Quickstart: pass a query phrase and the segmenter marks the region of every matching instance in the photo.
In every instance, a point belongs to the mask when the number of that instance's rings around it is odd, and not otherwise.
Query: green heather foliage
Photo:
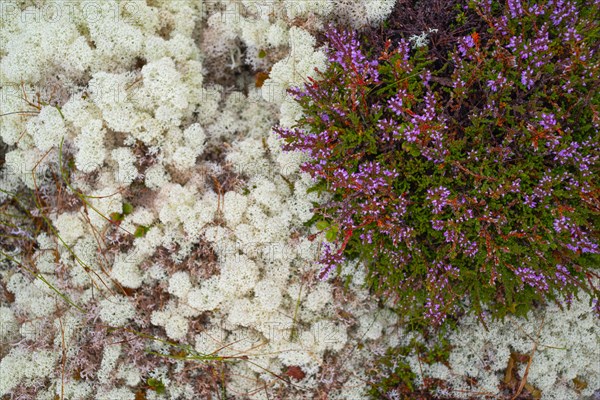
[[[381,54],[370,59],[364,55],[355,33],[330,28],[327,34],[330,66],[317,80],[311,79],[304,87],[289,90],[302,107],[304,115],[292,129],[275,128],[285,142],[285,149],[306,151],[312,158],[301,167],[315,178],[314,190],[331,192],[334,197],[317,210],[318,227],[326,231],[328,238],[321,260],[323,280],[346,259],[360,258],[367,265],[369,286],[377,293],[393,300],[401,313],[422,326],[440,326],[448,317],[471,311],[481,315],[486,308],[493,317],[526,313],[535,303],[549,300],[568,304],[579,289],[590,292],[598,313],[599,226],[600,222],[599,156],[599,2],[563,1],[530,2],[516,0],[505,2],[477,1],[468,6],[489,26],[487,32],[474,32],[458,38],[445,66],[433,70],[427,47],[411,49],[408,41],[387,42]]]
[[[448,341],[443,339],[439,340],[433,344],[426,344],[413,338],[408,345],[388,349],[378,362],[376,367],[369,370],[370,385],[369,394],[372,399],[392,398],[390,394],[395,393],[397,399],[408,400],[432,398],[429,395],[436,390],[444,388],[444,382],[435,379],[425,378],[423,387],[419,387],[415,382],[417,375],[411,368],[408,358],[412,355],[417,355],[420,362],[431,365],[437,363],[448,365],[449,354],[452,348]]]

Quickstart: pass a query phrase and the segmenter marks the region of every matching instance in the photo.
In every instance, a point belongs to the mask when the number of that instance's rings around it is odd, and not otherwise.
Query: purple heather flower
[[[583,157],[577,157],[578,165],[577,164],[579,171],[583,173],[581,174],[584,176],[588,176],[591,174],[590,167],[596,163],[598,159],[598,156],[593,156],[589,154]]]
[[[460,51],[462,57],[466,57],[468,50],[474,47],[475,43],[472,36],[468,35],[461,38],[459,38],[458,43],[459,43],[458,47],[459,53]]]
[[[400,135],[397,129],[398,127],[397,123],[391,119],[382,119],[377,123],[377,127],[381,133],[381,138],[384,142],[388,142]]]
[[[494,80],[488,80],[488,84],[493,92],[497,92],[499,88],[505,85],[507,81],[508,80],[504,77],[503,77],[501,72],[499,72],[496,79]]]
[[[431,121],[435,119],[437,115],[436,116],[435,108],[437,103],[434,96],[433,92],[429,91],[424,95],[424,105],[425,105],[424,109],[425,113],[420,119],[424,121]]]
[[[557,270],[555,274],[557,280],[563,287],[567,284],[567,280],[570,276],[570,274],[567,268],[560,264],[557,264],[556,267]]]
[[[347,116],[347,113],[340,108],[340,107],[336,105],[332,105],[331,108],[334,111],[341,117],[344,118]]]
[[[562,232],[564,230],[568,230],[570,226],[569,221],[570,223],[570,218],[569,218],[565,216],[561,216],[560,218],[555,219],[553,224],[554,230],[558,233]]]
[[[530,50],[528,45],[524,45],[522,49],[520,51],[520,57],[523,61],[533,55],[533,52],[531,48]]]
[[[363,244],[365,243],[372,244],[373,236],[373,231],[369,230],[369,231],[360,235],[360,239],[362,240]]]
[[[572,142],[567,148],[559,151],[554,158],[554,161],[559,161],[561,165],[565,164],[568,160],[573,159],[574,159],[579,156],[578,150],[580,146],[578,142]]]
[[[513,19],[516,18],[520,17],[523,13],[524,12],[521,0],[508,0],[507,2],[510,14]]]
[[[420,76],[420,77],[422,80],[424,85],[428,87],[429,87],[428,84],[432,76],[430,71],[429,70],[425,70]]]
[[[491,14],[491,10],[492,0],[478,0],[477,3],[477,4],[482,10],[484,14]]]
[[[533,87],[534,83],[534,79],[533,72],[530,67],[527,67],[527,69],[521,72],[521,83],[529,89]]]
[[[594,313],[597,318],[600,318],[600,300],[599,302],[598,298],[595,298],[593,299],[592,300],[592,305]]]
[[[509,40],[509,43],[505,46],[508,48],[514,50],[512,51],[516,51],[518,47],[522,44],[523,40],[524,39],[520,36],[511,36]]]
[[[458,241],[458,236],[456,231],[452,230],[446,230],[443,235],[444,235],[445,238],[447,243],[453,243]]]
[[[402,109],[403,101],[403,97],[402,93],[398,93],[397,95],[388,100],[388,106],[396,115],[401,116],[403,111]]]
[[[442,308],[444,304],[444,301],[440,293],[436,293],[435,298],[428,297],[425,306],[426,310],[425,314],[425,318],[427,318],[433,326],[439,326],[443,323],[446,318],[446,314]]]
[[[408,199],[403,196],[398,199],[398,200],[393,206],[394,211],[391,214],[391,216],[397,219],[399,219],[406,214],[409,203]]]
[[[331,243],[324,243],[323,250],[319,263],[323,266],[320,271],[318,276],[320,280],[325,281],[329,276],[332,271],[344,262],[345,258],[338,252],[333,250]]]
[[[509,21],[507,17],[508,16],[502,15],[501,17],[496,19],[495,21],[496,25],[496,28],[499,33],[504,36],[508,36],[510,34],[510,30],[508,27]]]
[[[297,101],[301,100],[308,95],[305,91],[298,87],[290,87],[289,89],[288,87],[288,92],[293,99]]]
[[[414,233],[414,229],[403,225],[401,220],[401,224],[396,226],[392,226],[388,228],[380,228],[380,231],[390,236],[391,239],[394,246],[398,246],[399,243],[405,242],[409,239],[411,239]]]
[[[572,239],[572,244],[567,244],[566,247],[572,251],[575,252],[598,254],[600,253],[600,249],[597,243],[592,242],[588,237],[582,236],[582,233],[578,230],[577,234]]]
[[[543,15],[545,13],[545,9],[544,5],[540,4],[534,4],[529,7],[529,13],[533,14],[537,16],[539,15]]]
[[[519,178],[515,179],[517,180],[512,181],[508,189],[511,193],[520,193],[520,189],[521,179]]]
[[[519,267],[514,273],[520,278],[522,282],[527,284],[532,287],[544,292],[548,291],[548,285],[545,276],[540,273],[536,272],[530,268],[526,267]]]
[[[448,263],[444,263],[440,261],[435,264],[436,269],[441,272],[443,270],[445,274],[453,278],[458,278],[461,271],[457,268]]]
[[[567,293],[565,297],[565,302],[569,308],[572,303],[573,299],[574,298],[573,293]]]
[[[464,252],[466,255],[472,258],[478,253],[478,247],[477,242],[471,241],[468,245],[465,251]]]
[[[551,130],[555,128],[557,124],[554,114],[550,113],[546,114],[547,113],[543,113],[541,117],[542,117],[539,123],[545,130]]]
[[[457,89],[459,88],[463,88],[465,86],[465,82],[461,79],[459,78],[453,81],[453,88]]]
[[[403,38],[399,41],[397,50],[398,54],[402,56],[402,61],[400,66],[404,72],[408,73],[412,72],[413,66],[409,63],[411,43]]]
[[[427,189],[427,195],[426,200],[430,201],[433,208],[432,214],[441,214],[443,207],[447,205],[447,200],[450,195],[450,191],[446,188],[442,186],[432,189]]]
[[[371,79],[375,82],[379,82],[379,77],[377,69],[379,63],[378,60],[368,61],[361,51],[359,42],[355,32],[339,31],[335,27],[330,27],[326,33],[326,37],[333,48],[329,49],[328,56],[328,62],[337,63],[345,70],[359,75],[364,79]]]
[[[575,4],[569,1],[559,0],[550,0],[547,7],[552,8],[552,6],[555,6],[550,16],[551,21],[553,22],[554,26],[558,26],[562,22],[570,17],[572,22],[576,18],[578,14],[576,9]]]
[[[342,168],[338,168],[333,172],[334,181],[332,185],[333,188],[344,187],[349,178],[349,174],[346,170]]]
[[[399,175],[396,171],[392,171],[382,168],[378,162],[371,162],[373,161],[359,165],[359,171],[351,174],[347,182],[340,182],[339,187],[346,187],[353,190],[371,195],[374,195],[383,188],[388,187],[388,180],[384,179],[385,177],[393,179]]]
[[[401,132],[407,142],[415,142],[417,139],[420,133],[421,133],[419,128],[418,125],[412,124],[411,123],[408,127]]]
[[[524,195],[524,204],[528,206],[530,208],[535,208],[537,204],[535,200],[535,196],[533,195]]]
[[[444,227],[444,221],[440,220],[432,220],[431,223],[433,229],[439,231],[443,229]]]
[[[533,190],[533,195],[539,199],[539,200],[543,200],[544,198],[549,197],[553,194],[553,189],[551,185],[551,182],[546,181],[545,182],[543,178]]]
[[[467,159],[473,161],[479,161],[479,158],[477,157],[477,153],[478,154],[476,150],[472,149],[467,154]]]

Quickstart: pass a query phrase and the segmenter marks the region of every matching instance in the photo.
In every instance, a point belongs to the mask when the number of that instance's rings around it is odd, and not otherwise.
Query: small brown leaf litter
[[[302,380],[305,376],[306,375],[299,366],[289,366],[286,372],[285,371],[285,375],[298,381]]]

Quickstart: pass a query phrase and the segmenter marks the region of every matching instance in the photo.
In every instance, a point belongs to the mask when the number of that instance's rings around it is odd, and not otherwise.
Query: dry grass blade
[[[517,390],[511,400],[516,400],[521,393],[525,387],[527,383],[527,379],[529,372],[531,366],[534,358],[534,356],[538,346],[539,337],[545,321],[545,317],[544,316],[536,334],[536,338],[532,349],[530,353],[529,358],[523,377]]]
[[[61,318],[59,316],[58,320],[60,325],[61,337],[62,354],[61,361],[61,395],[60,400],[64,400],[65,378],[65,372],[67,356],[67,353],[65,341],[64,328]]]

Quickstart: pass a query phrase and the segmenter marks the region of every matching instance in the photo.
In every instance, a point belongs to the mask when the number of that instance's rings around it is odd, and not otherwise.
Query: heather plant
[[[304,114],[293,129],[276,128],[286,150],[304,150],[311,158],[301,167],[315,179],[314,191],[330,191],[332,198],[316,209],[317,228],[326,232],[330,242],[323,247],[319,277],[324,280],[347,259],[360,258],[366,265],[370,288],[395,302],[402,314],[423,326],[441,326],[447,317],[473,311],[483,320],[484,310],[496,318],[510,313],[523,315],[535,304],[549,300],[568,305],[579,289],[589,292],[598,313],[599,218],[600,204],[598,182],[599,134],[598,58],[599,2],[569,1],[528,2],[515,0],[504,2],[476,1],[468,5],[489,28],[459,37],[443,68],[432,69],[427,46],[413,49],[405,38],[394,44],[388,40],[378,58],[367,58],[355,33],[331,28],[327,33],[329,67],[316,79],[310,78],[303,88],[291,88],[290,93],[301,106]]]

